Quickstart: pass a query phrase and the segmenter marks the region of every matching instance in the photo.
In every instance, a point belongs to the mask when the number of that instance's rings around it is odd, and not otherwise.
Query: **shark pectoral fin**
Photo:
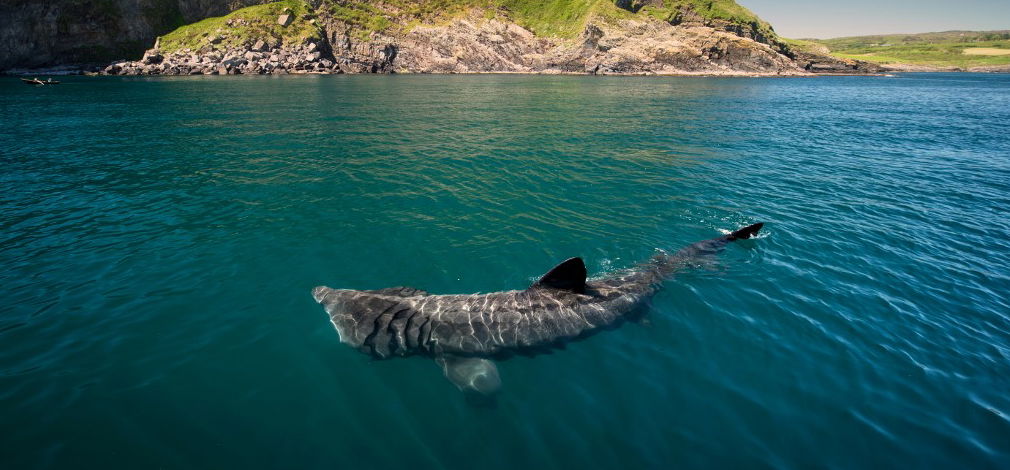
[[[490,395],[498,391],[502,385],[496,365],[488,359],[473,357],[462,357],[450,355],[441,355],[435,358],[436,363],[442,367],[445,377],[463,392]]]

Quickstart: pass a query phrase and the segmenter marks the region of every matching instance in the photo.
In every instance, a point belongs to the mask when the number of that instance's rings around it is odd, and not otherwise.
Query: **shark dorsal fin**
[[[574,257],[563,262],[554,267],[537,281],[533,286],[542,286],[571,291],[581,294],[585,292],[585,286],[587,274],[586,268],[582,259],[578,257]]]

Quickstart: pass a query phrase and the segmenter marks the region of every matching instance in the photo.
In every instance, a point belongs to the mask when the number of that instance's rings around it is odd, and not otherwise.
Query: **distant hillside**
[[[836,57],[861,60],[880,64],[896,69],[921,67],[938,68],[954,68],[964,70],[973,70],[998,69],[1010,67],[1010,30],[976,32],[970,31],[954,31],[911,34],[898,34],[846,37],[823,40],[813,39],[801,41],[826,47]]]

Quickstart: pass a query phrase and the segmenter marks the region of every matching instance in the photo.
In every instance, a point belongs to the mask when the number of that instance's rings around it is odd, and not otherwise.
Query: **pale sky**
[[[845,36],[897,33],[913,33],[958,30],[1010,30],[1010,0],[918,0],[850,0],[829,2],[814,0],[736,0],[741,4],[771,24],[780,35],[790,38],[829,38]]]

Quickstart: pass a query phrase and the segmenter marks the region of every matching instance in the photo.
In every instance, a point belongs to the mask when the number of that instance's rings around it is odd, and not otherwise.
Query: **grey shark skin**
[[[414,288],[398,287],[375,290],[332,289],[324,286],[314,287],[312,294],[316,301],[323,305],[337,331],[341,341],[377,358],[423,355],[435,358],[449,380],[463,391],[490,394],[498,390],[501,382],[492,359],[515,354],[534,354],[545,349],[619,324],[659,290],[663,281],[701,257],[714,254],[732,241],[753,237],[764,225],[758,223],[717,238],[692,244],[671,255],[660,253],[631,269],[598,279],[586,280],[586,267],[580,258],[572,258],[561,263],[527,289],[467,295],[432,295]]]

